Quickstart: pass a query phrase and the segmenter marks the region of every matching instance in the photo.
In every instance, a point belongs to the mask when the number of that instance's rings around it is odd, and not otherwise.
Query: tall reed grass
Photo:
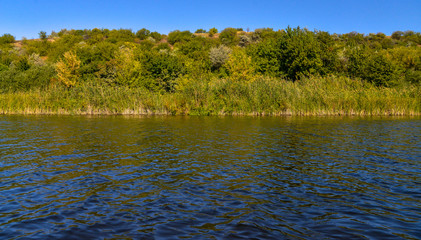
[[[326,77],[312,77],[293,82],[285,80],[261,77],[254,81],[248,83],[223,79],[212,79],[205,81],[192,81],[181,89],[173,93],[162,93],[152,92],[145,89],[116,86],[112,87],[107,85],[90,82],[84,83],[69,89],[58,86],[53,86],[46,90],[34,90],[30,91],[0,94],[0,113],[7,114],[150,114],[181,115],[421,115],[421,87],[417,85],[401,85],[390,88],[380,87],[358,80],[335,76]]]

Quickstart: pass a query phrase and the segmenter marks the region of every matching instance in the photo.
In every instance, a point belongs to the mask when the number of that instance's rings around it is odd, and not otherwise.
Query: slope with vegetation
[[[220,32],[214,28],[209,30],[199,29],[194,33],[176,30],[166,35],[144,29],[134,32],[128,29],[60,30],[49,35],[40,31],[40,39],[16,41],[12,35],[6,34],[0,37],[0,113],[103,114],[173,114],[206,115],[230,114],[277,115],[285,114],[300,115],[333,115],[337,114],[378,115],[420,115],[421,108],[421,34],[413,31],[395,32],[390,36],[380,33],[366,35],[354,32],[346,34],[331,34],[327,32],[288,27],[278,31],[268,28],[248,32],[235,28],[227,28]]]

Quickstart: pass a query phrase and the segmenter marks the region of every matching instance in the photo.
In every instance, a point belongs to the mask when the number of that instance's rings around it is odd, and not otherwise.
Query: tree
[[[394,32],[393,32],[391,36],[393,38],[391,39],[400,40],[404,33],[401,31],[396,31]]]
[[[152,37],[156,41],[158,42],[162,40],[163,36],[159,33],[155,31],[151,33],[150,32],[150,37]]]
[[[141,29],[136,32],[136,37],[140,39],[140,40],[144,40],[150,35],[150,31],[144,28]]]
[[[218,30],[214,27],[215,28],[211,28],[209,31],[209,36],[212,37],[214,36],[214,34],[218,33]]]
[[[15,41],[15,37],[10,34],[6,34],[8,33],[4,34],[0,37],[0,44],[5,44],[14,43]]]
[[[75,86],[80,76],[79,70],[81,62],[75,53],[71,51],[67,51],[64,55],[62,59],[56,64],[56,69],[57,75],[59,82],[63,83],[65,86],[69,88]]]
[[[181,43],[186,42],[191,40],[194,35],[189,31],[182,31],[176,30],[171,32],[170,32],[168,36],[168,42],[173,45],[176,43],[181,42]]]
[[[198,29],[194,32],[197,33],[206,33],[206,30],[202,29]]]
[[[229,56],[229,58],[226,64],[227,69],[231,80],[236,81],[238,81],[251,82],[255,80],[255,70],[251,57],[247,55],[243,48],[236,47]]]
[[[47,33],[44,31],[40,31],[39,34],[40,39],[43,40],[47,40]]]
[[[220,33],[219,38],[222,43],[226,45],[235,45],[235,44],[237,40],[237,29],[233,28],[226,28]]]
[[[221,45],[222,46],[210,48],[210,52],[209,55],[211,62],[213,68],[216,69],[220,68],[227,61],[232,50],[229,48],[225,46]]]
[[[140,80],[141,75],[142,71],[141,64],[140,62],[136,60],[132,49],[125,47],[120,47],[116,55],[115,68],[115,76],[114,83],[121,85],[128,85],[128,86],[137,84]]]

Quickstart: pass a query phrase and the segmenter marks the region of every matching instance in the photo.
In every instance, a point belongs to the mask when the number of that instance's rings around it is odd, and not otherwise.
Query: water
[[[245,117],[148,117],[0,116],[0,239],[238,239],[421,239],[421,118],[320,118],[268,117],[261,118]]]

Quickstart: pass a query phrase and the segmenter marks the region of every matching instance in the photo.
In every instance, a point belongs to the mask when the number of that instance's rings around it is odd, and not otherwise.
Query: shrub
[[[190,31],[182,31],[177,30],[170,32],[168,36],[168,42],[173,45],[176,43],[182,43],[190,41],[192,39],[193,35]]]
[[[209,31],[209,36],[212,37],[214,36],[214,34],[218,33],[218,30],[214,27],[215,28],[211,28]]]
[[[239,38],[239,46],[244,47],[250,44],[251,42],[251,40],[249,36],[245,35],[240,35]]]
[[[246,54],[245,50],[237,47],[232,52],[229,56],[229,58],[226,63],[226,66],[231,80],[236,81],[250,82],[254,81],[255,77],[255,69],[253,65],[251,57]]]
[[[206,33],[206,30],[202,29],[198,29],[194,32],[197,33]]]
[[[140,81],[142,70],[140,62],[136,60],[132,49],[125,47],[120,47],[116,54],[115,65],[114,64],[115,70],[115,74],[114,83],[120,85],[124,85],[129,86],[136,85]]]
[[[217,69],[218,69],[223,65],[224,65],[226,61],[227,61],[232,50],[228,47],[221,45],[222,46],[210,48],[210,52],[209,55],[212,66],[212,68]]]
[[[237,35],[237,29],[233,28],[226,28],[220,33],[219,38],[222,43],[226,45],[235,45],[238,40]]]
[[[156,91],[162,91],[171,92],[175,90],[176,79],[184,73],[184,69],[183,64],[180,58],[175,55],[169,54],[167,52],[145,51],[141,57],[141,62],[143,70],[142,82],[139,84],[151,90]]]
[[[140,40],[144,40],[150,35],[150,31],[144,28],[141,29],[136,32],[136,37],[140,39]]]
[[[15,37],[10,34],[6,34],[8,33],[4,34],[0,37],[0,44],[5,44],[14,43],[15,41]]]
[[[79,70],[81,61],[80,61],[75,53],[71,51],[69,51],[65,53],[63,57],[60,61],[56,63],[56,69],[58,80],[59,82],[63,83],[66,87],[70,88],[76,85],[80,76]]]
[[[42,40],[47,40],[47,33],[44,31],[40,31],[39,34],[39,38]]]
[[[150,37],[151,37],[157,41],[157,42],[161,41],[163,37],[160,33],[156,32],[152,32],[151,34],[150,32]]]

